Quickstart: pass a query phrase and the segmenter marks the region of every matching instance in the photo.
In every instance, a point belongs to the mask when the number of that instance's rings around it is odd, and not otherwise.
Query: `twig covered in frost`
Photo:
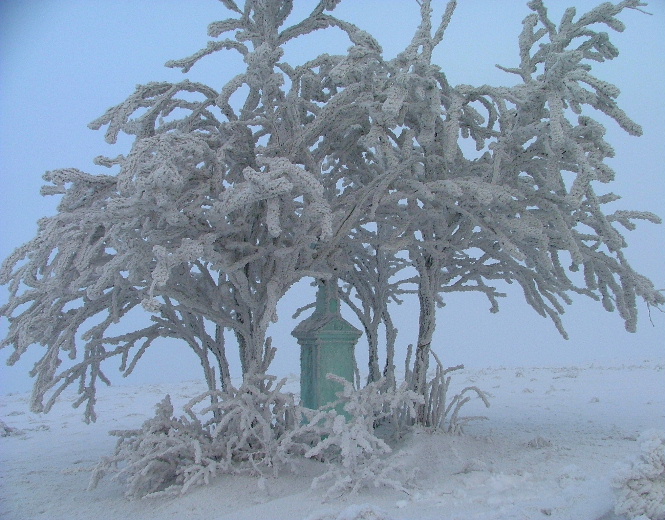
[[[419,408],[418,419],[420,424],[442,430],[448,433],[462,433],[463,426],[470,421],[488,419],[484,416],[460,416],[460,411],[472,398],[474,394],[481,399],[487,409],[490,404],[486,393],[476,386],[466,386],[448,401],[448,392],[452,378],[449,373],[463,369],[465,365],[461,365],[445,368],[441,361],[434,351],[430,351],[436,363],[436,370],[434,375],[431,379],[426,381],[423,390],[425,397],[423,405]],[[405,380],[412,386],[414,374],[409,368],[409,362],[413,346],[409,345],[407,353]]]
[[[7,425],[4,421],[0,420],[0,437],[5,437],[22,435],[24,431]]]

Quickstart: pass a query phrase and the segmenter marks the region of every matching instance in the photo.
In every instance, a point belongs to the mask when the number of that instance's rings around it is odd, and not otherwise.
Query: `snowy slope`
[[[465,413],[486,415],[488,420],[471,423],[462,437],[419,431],[406,438],[398,448],[418,472],[418,487],[411,495],[381,488],[322,502],[323,489],[310,490],[310,481],[322,470],[317,462],[307,461],[299,475],[284,473],[277,479],[268,479],[263,490],[256,478],[220,476],[208,487],[196,488],[181,497],[127,501],[120,484],[106,479],[95,490],[87,491],[90,467],[101,457],[111,453],[116,441],[107,431],[137,427],[153,413],[153,405],[169,392],[176,408],[204,389],[201,383],[105,388],[98,402],[98,423],[85,426],[80,413],[64,401],[46,416],[27,412],[28,394],[0,395],[0,419],[13,431],[0,439],[0,519],[78,520],[163,519],[251,520],[258,519],[362,520],[409,519],[617,519],[610,480],[617,462],[638,451],[637,435],[650,428],[665,429],[665,358],[635,365],[525,368],[491,368],[457,374],[454,384],[467,385],[471,382],[492,394],[490,410],[472,402]],[[298,381],[292,376],[287,389],[297,391]]]

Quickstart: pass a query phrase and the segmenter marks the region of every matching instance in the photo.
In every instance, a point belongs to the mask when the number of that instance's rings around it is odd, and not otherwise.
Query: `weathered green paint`
[[[353,382],[355,369],[354,354],[355,344],[362,333],[342,318],[337,293],[337,280],[319,280],[315,311],[311,316],[302,322],[293,330],[292,334],[301,346],[301,401],[304,407],[315,409],[336,400],[337,394],[342,388],[340,384],[326,378],[327,374],[332,373]]]

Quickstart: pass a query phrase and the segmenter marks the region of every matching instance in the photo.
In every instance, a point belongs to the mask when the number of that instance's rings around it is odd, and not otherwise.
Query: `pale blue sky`
[[[96,155],[122,153],[126,142],[112,148],[105,144],[102,133],[88,130],[86,124],[133,92],[135,84],[158,80],[183,80],[181,72],[162,67],[168,59],[185,57],[206,44],[206,24],[228,16],[217,0],[4,0],[0,5],[0,177],[4,183],[0,195],[0,257],[4,259],[14,248],[34,236],[37,218],[54,213],[57,200],[38,196],[44,170],[73,166],[88,171],[102,171],[91,163]],[[466,363],[473,366],[564,364],[616,361],[632,362],[665,355],[665,314],[652,309],[653,328],[643,304],[637,335],[626,333],[618,314],[608,314],[595,302],[577,301],[563,318],[572,339],[564,342],[551,324],[527,307],[518,291],[513,291],[497,315],[489,315],[486,301],[475,295],[453,296],[439,313],[434,347],[447,364]],[[625,135],[614,123],[608,123],[608,138],[618,153],[612,164],[618,172],[617,181],[608,188],[624,197],[617,205],[626,209],[651,210],[665,217],[665,37],[665,0],[655,0],[646,8],[653,16],[630,11],[621,15],[628,28],[624,34],[610,33],[622,53],[616,61],[595,66],[594,74],[621,87],[620,105],[644,128],[644,138]],[[513,66],[518,62],[517,39],[524,16],[529,13],[524,0],[462,0],[436,57],[452,84],[505,84],[514,80],[493,65]],[[336,14],[373,33],[390,58],[408,42],[419,17],[415,0],[343,0]],[[627,233],[629,258],[636,269],[653,279],[658,288],[665,288],[665,227],[644,223],[635,232]],[[199,377],[197,362],[187,351],[167,346],[153,348],[153,354],[129,382],[156,381],[162,379],[190,379]],[[299,372],[298,347],[289,332],[296,323],[289,319],[295,307],[313,296],[305,283],[289,294],[281,309],[280,321],[271,332],[279,349],[274,370],[279,373]],[[236,72],[241,61],[230,52],[210,58],[194,68],[189,76],[218,88]],[[325,37],[309,36],[303,47],[287,51],[298,62],[321,52],[341,52],[349,45],[340,33],[331,29]],[[9,370],[4,364],[9,352],[1,351],[0,392],[28,389],[28,360]],[[400,345],[413,341],[418,320],[413,302],[394,312],[401,329]],[[548,2],[556,20],[569,4],[577,7],[580,14],[600,2],[583,0],[556,0]],[[357,349],[361,370],[367,362],[363,347]],[[115,382],[122,382],[113,367],[107,371]],[[296,6],[314,6],[313,0],[296,1]],[[0,320],[0,335],[4,335],[8,323]],[[6,292],[0,287],[0,301],[6,301]],[[434,2],[441,13],[445,1]]]

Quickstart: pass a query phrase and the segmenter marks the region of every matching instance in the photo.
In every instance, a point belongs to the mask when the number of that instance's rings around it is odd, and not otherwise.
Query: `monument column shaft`
[[[327,374],[335,374],[353,383],[355,367],[354,348],[361,332],[342,318],[337,293],[337,279],[319,281],[316,299],[316,306],[312,315],[297,326],[292,333],[301,347],[301,401],[304,407],[316,409],[337,399],[337,394],[342,388],[338,382],[327,380]]]

